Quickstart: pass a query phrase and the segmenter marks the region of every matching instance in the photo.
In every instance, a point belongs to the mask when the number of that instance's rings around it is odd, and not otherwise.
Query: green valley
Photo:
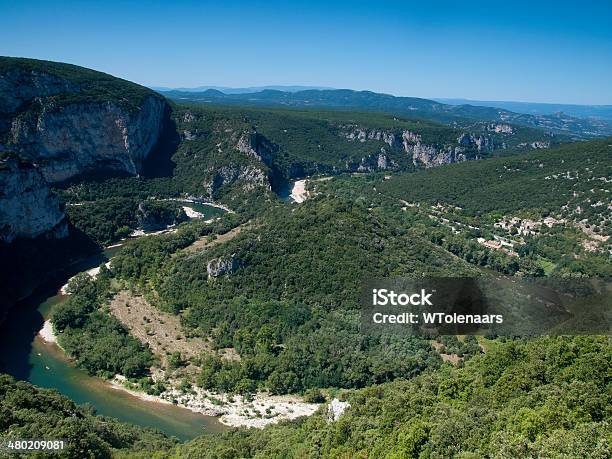
[[[509,278],[511,282],[528,279],[607,279],[612,277],[611,212],[612,138],[597,137],[606,127],[591,120],[550,127],[551,120],[480,107],[451,108],[423,99],[383,97],[376,93],[321,91],[232,96],[208,91],[170,100],[139,85],[78,66],[30,59],[0,58],[0,252],[4,347],[14,359],[0,359],[0,370],[16,377],[0,376],[0,441],[22,438],[63,438],[70,442],[62,457],[351,458],[609,457],[612,453],[610,386],[610,336],[412,336],[391,333],[370,334],[362,322],[360,298],[364,284],[373,278]],[[139,426],[96,414],[96,406],[79,406],[62,395],[62,381],[81,397],[92,390],[92,401],[128,395],[131,403],[108,404],[115,411],[139,409],[132,417]],[[167,435],[139,420],[156,406],[170,417]],[[36,372],[56,392],[29,384]],[[103,398],[84,383],[78,392],[79,381],[98,381]],[[170,436],[185,427],[181,440]],[[181,423],[186,408],[193,416]]]

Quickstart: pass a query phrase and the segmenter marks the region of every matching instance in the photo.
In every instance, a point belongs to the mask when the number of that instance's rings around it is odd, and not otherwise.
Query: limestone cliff
[[[244,132],[241,136],[236,146],[237,149],[241,152],[249,155],[259,160],[269,167],[272,166],[273,156],[278,150],[278,146],[274,144],[262,135],[254,131],[252,132]]]
[[[254,190],[259,187],[269,190],[271,189],[270,178],[268,174],[263,168],[256,165],[246,164],[235,164],[233,165],[226,165],[219,167],[211,167],[205,171],[205,176],[209,178],[204,180],[204,188],[206,191],[206,197],[211,199],[214,198],[217,191],[223,187],[231,186],[236,183],[240,183],[243,192],[249,192]]]
[[[234,161],[221,161],[211,164],[205,170],[204,190],[206,190],[207,198],[214,199],[218,190],[224,187],[230,187],[238,184],[243,192],[247,193],[259,188],[271,190],[272,174],[269,167],[273,167],[273,156],[278,148],[263,136],[254,131],[244,131],[242,132],[224,132],[225,139],[224,143],[228,144],[227,149],[238,152],[244,156]]]
[[[64,212],[57,197],[52,194],[40,171],[31,164],[25,163],[12,154],[0,160],[0,241],[9,243],[18,238],[34,239],[42,235],[57,238],[67,237],[68,230]]]
[[[61,182],[86,173],[98,173],[102,170],[126,173],[132,175],[140,173],[142,163],[159,138],[165,106],[165,102],[155,97],[151,96],[144,99],[140,110],[132,114],[111,101],[98,103],[82,103],[65,106],[58,106],[52,103],[34,102],[37,112],[33,117],[31,113],[21,114],[13,119],[7,143],[7,147],[38,165],[45,179],[50,183]]]
[[[387,146],[381,148],[380,153],[375,153],[362,159],[361,163],[356,167],[356,171],[366,171],[383,170],[394,167],[393,161],[388,160],[387,151],[401,149],[410,159],[415,167],[423,167],[427,168],[447,164],[464,161],[468,159],[478,159],[477,153],[483,150],[488,151],[493,148],[488,138],[482,137],[477,138],[464,134],[454,143],[425,143],[420,134],[405,129],[398,132],[376,129],[368,129],[352,125],[340,127],[340,135],[350,141],[355,141],[363,143],[374,141],[384,142]],[[347,162],[347,169],[352,169]]]
[[[47,184],[63,182],[83,175],[114,174],[139,174],[142,170],[143,162],[160,141],[165,120],[169,118],[169,106],[162,97],[143,87],[102,73],[67,64],[16,58],[0,58],[0,154],[6,157],[9,151],[11,159],[3,162],[0,185],[2,205],[0,216],[1,239],[6,243],[18,238],[35,238],[45,233],[58,237],[66,235],[66,224],[60,230],[57,225],[64,220],[64,212],[50,192]]]
[[[233,254],[228,258],[217,258],[210,260],[207,264],[207,273],[209,278],[215,278],[224,275],[230,275],[236,272],[239,266],[239,264],[235,254]]]
[[[133,174],[140,173],[142,163],[159,139],[167,103],[151,91],[142,88],[135,92],[130,83],[85,69],[87,80],[76,78],[59,64],[42,62],[38,65],[25,65],[29,60],[3,58],[0,65],[0,150],[11,150],[38,166],[47,182],[61,182],[79,175],[104,170]],[[102,91],[95,87],[97,74],[101,76],[111,89]],[[132,97],[127,101],[120,93],[122,84],[126,85],[125,92]]]

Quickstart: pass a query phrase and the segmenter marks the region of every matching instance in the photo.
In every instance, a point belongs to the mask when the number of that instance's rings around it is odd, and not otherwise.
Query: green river
[[[205,416],[177,406],[147,401],[115,388],[108,382],[100,378],[90,376],[84,371],[74,366],[57,345],[43,341],[38,333],[55,305],[67,299],[58,289],[75,273],[96,267],[113,256],[121,247],[107,248],[102,254],[91,256],[66,272],[47,282],[32,295],[10,310],[0,330],[0,367],[5,372],[20,380],[26,380],[40,387],[55,389],[78,404],[88,404],[94,407],[97,413],[142,426],[153,427],[182,440],[187,440],[204,433],[221,431],[226,429],[215,417]]]

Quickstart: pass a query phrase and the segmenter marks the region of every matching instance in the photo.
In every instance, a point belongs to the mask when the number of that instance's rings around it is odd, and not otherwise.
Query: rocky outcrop
[[[61,182],[83,174],[105,171],[134,175],[141,172],[142,163],[160,139],[165,118],[169,113],[169,107],[164,99],[145,88],[96,72],[64,64],[3,58],[4,71],[0,72],[0,152],[10,150],[36,165],[48,183]]]
[[[486,136],[463,133],[457,140],[458,144],[465,147],[474,147],[480,152],[486,152],[494,150],[498,147],[493,141],[490,137]]]
[[[39,103],[37,114],[33,117],[31,112],[15,117],[12,122],[7,147],[40,166],[40,170],[47,181],[53,183],[63,181],[82,174],[104,170],[119,172],[135,175],[139,173],[143,161],[159,139],[165,107],[165,102],[156,97],[150,96],[145,99],[137,112],[130,112],[111,101],[99,103],[82,103],[56,107],[52,104]]]
[[[327,406],[327,418],[328,422],[338,421],[347,409],[351,407],[350,403],[345,401],[341,401],[335,397]]]
[[[65,237],[67,230],[63,212],[57,199],[50,193],[48,184],[62,182],[82,175],[117,174],[139,174],[148,155],[156,149],[169,116],[169,107],[163,98],[143,87],[94,71],[64,64],[15,58],[0,58],[0,154],[7,158],[2,164],[0,227],[3,241],[9,242],[17,238],[33,239],[47,233],[52,237]]]
[[[245,156],[248,160],[235,162],[218,161],[222,164],[212,164],[203,171],[204,180],[203,185],[206,198],[213,199],[221,188],[233,186],[239,186],[242,192],[251,192],[258,188],[271,190],[274,171],[273,155],[278,151],[278,147],[256,131],[250,131],[246,132],[226,130],[223,135],[227,138],[217,145],[219,153],[223,152],[221,146],[225,143],[229,144],[229,148],[237,150]]]
[[[356,140],[363,143],[369,140],[373,140],[382,141],[392,148],[398,147],[399,145],[396,135],[392,132],[376,129],[370,129],[360,128],[354,125],[348,125],[344,126],[340,126],[340,135],[351,141]]]
[[[241,135],[236,146],[239,151],[252,157],[262,162],[267,166],[271,166],[273,161],[273,156],[278,150],[278,146],[271,142],[262,135],[255,132],[246,132]]]
[[[372,172],[378,170],[387,170],[390,166],[390,162],[383,148],[380,154],[376,155],[371,155],[367,157],[362,158],[359,164],[356,169],[356,171],[361,172]],[[347,164],[347,169],[350,171],[355,170],[355,168],[350,166],[350,164]]]
[[[402,134],[403,146],[406,153],[412,157],[413,165],[427,168],[464,161],[469,158],[466,153],[471,143],[463,143],[463,138],[458,139],[458,146],[448,145],[442,147],[424,144],[421,139],[421,135],[414,133],[410,131],[404,130]]]
[[[433,146],[424,145],[420,143],[407,145],[407,151],[412,157],[413,164],[416,166],[424,166],[425,168],[429,168],[451,163],[461,162],[466,160],[465,150],[460,147],[453,147],[437,148]]]
[[[402,133],[402,142],[405,149],[407,145],[411,143],[421,143],[422,139],[420,134],[414,133],[408,130],[404,130]]]
[[[497,133],[508,134],[512,134],[514,133],[514,129],[511,125],[505,124],[500,124],[492,123],[488,125],[487,124],[486,129],[487,131],[491,131]]]
[[[526,142],[522,142],[517,145],[520,148],[544,149],[546,149],[550,148],[551,144],[549,141],[535,141],[530,143]]]
[[[185,140],[189,141],[196,140],[197,138],[197,136],[190,131],[188,130],[183,130],[182,137]]]
[[[10,155],[0,161],[0,242],[9,243],[18,238],[34,239],[42,235],[54,238],[62,238],[68,236],[68,230],[64,212],[60,205],[59,199],[52,193],[39,170],[31,164],[23,162],[14,155]]]
[[[230,275],[236,272],[239,266],[238,261],[235,254],[233,254],[229,257],[223,257],[217,258],[210,260],[207,264],[207,273],[210,278],[215,278],[226,274]]]
[[[267,172],[255,165],[246,165],[237,164],[218,167],[211,167],[207,170],[205,175],[209,178],[204,181],[204,188],[206,191],[206,198],[213,199],[215,195],[222,187],[231,185],[237,182],[242,182],[242,189],[246,192],[252,191],[259,187],[271,190],[271,184]]]
[[[168,226],[177,224],[189,220],[188,216],[181,207],[174,208],[162,203],[158,204],[154,201],[143,201],[138,206],[136,213],[136,217],[139,227],[146,231],[155,231],[167,228]]]
[[[420,134],[409,130],[402,130],[400,134],[390,131],[371,129],[364,129],[350,124],[350,126],[341,126],[340,134],[349,141],[358,141],[363,143],[369,140],[382,141],[386,143],[390,149],[402,149],[412,159],[412,163],[416,166],[423,166],[427,168],[466,160],[469,156],[468,151],[473,150],[479,151],[483,148],[488,148],[487,138],[473,138],[467,134],[462,135],[457,141],[458,145],[451,145],[439,146],[424,143]],[[394,167],[393,161],[390,161],[384,146],[379,155],[371,155],[362,159],[356,169],[361,172],[388,169]],[[351,166],[347,163],[347,170],[351,170]]]

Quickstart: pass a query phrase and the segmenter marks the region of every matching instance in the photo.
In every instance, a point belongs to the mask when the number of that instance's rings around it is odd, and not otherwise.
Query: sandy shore
[[[117,374],[110,384],[116,389],[125,391],[143,400],[167,404],[173,404],[207,416],[218,416],[220,422],[230,427],[249,427],[260,428],[285,420],[289,420],[312,415],[322,405],[304,402],[300,397],[288,395],[275,396],[260,392],[254,395],[253,400],[248,400],[239,395],[230,396],[211,392],[195,387],[186,392],[182,392],[177,389],[170,389],[157,396],[150,395],[127,387],[130,383],[123,377]]]
[[[45,321],[43,326],[39,332],[39,335],[45,342],[50,343],[57,343],[57,338],[55,334],[50,320],[49,319]]]
[[[191,196],[187,198],[170,198],[165,200],[188,202],[205,205],[221,209],[229,213],[236,213],[224,205],[203,199],[198,199]]]
[[[124,376],[120,375],[116,375],[113,379],[108,381],[112,388],[114,389],[123,391],[133,396],[146,401],[159,403],[166,404],[172,404],[172,402],[157,396],[147,394],[143,392],[130,389],[125,385],[129,384]]]
[[[307,198],[311,197],[311,192],[306,191],[306,186],[308,182],[321,182],[330,180],[334,177],[328,176],[312,178],[312,177],[305,179],[295,181],[292,187],[291,192],[289,197],[296,203],[300,203],[304,202]]]
[[[226,206],[221,204],[210,201],[202,200],[196,200],[193,198],[189,198],[184,200],[184,201],[189,202],[199,203],[205,205],[221,209],[227,212],[228,213],[235,213],[235,212]]]
[[[203,219],[206,215],[200,212],[199,212],[188,206],[183,206],[182,208],[187,216],[191,219]],[[204,220],[204,224],[205,223],[209,224],[215,221],[220,219],[220,217],[214,217],[207,220]]]
[[[89,275],[92,279],[96,278],[100,271],[100,267],[98,266],[99,267],[92,268],[88,270],[84,271],[87,275]],[[69,293],[68,288],[70,281],[77,276],[72,276],[60,289],[60,291],[62,295],[70,295],[70,291]],[[111,264],[111,261],[105,263],[106,268],[110,268]]]
[[[307,180],[299,180],[294,182],[290,195],[294,202],[301,203],[305,201],[307,197],[307,193],[305,188]]]
[[[145,231],[142,229],[137,229],[131,232],[129,236],[133,238],[144,236],[157,235],[176,232],[178,230],[177,229],[173,223],[172,225],[168,225],[165,229],[154,231]]]
[[[322,405],[304,402],[300,397],[290,395],[276,396],[261,392],[256,394],[249,400],[239,395],[234,396],[219,394],[196,387],[186,391],[175,389],[169,389],[158,396],[147,394],[134,388],[126,378],[117,374],[112,380],[108,381],[112,388],[124,391],[135,397],[150,402],[176,405],[204,415],[218,417],[221,423],[231,427],[248,427],[261,428],[285,420],[291,420],[304,416],[312,415]],[[57,339],[50,320],[46,320],[42,328],[39,332],[40,337],[47,343],[57,344]]]
[[[204,214],[194,210],[193,208],[186,206],[182,206],[182,208],[185,213],[190,219],[195,218],[199,219],[204,217]]]

